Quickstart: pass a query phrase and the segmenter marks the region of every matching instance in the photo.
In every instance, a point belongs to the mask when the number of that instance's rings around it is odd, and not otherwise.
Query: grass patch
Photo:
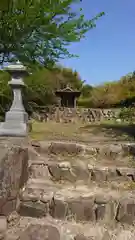
[[[79,124],[67,123],[66,124],[62,123],[57,123],[53,122],[49,121],[51,122],[45,122],[41,123],[37,122],[33,122],[32,129],[32,133],[31,131],[30,135],[32,139],[43,140],[44,138],[44,140],[49,138],[53,139],[57,138],[59,139],[68,138],[66,139],[74,138],[74,139],[78,138],[80,125]]]
[[[135,182],[131,181],[132,182],[128,182],[124,184],[124,189],[127,190],[135,190]]]
[[[135,124],[131,125],[127,123],[117,123],[113,121],[104,121],[100,123],[99,122],[95,123],[86,124],[76,123],[57,123],[52,121],[44,122],[38,122],[34,121],[32,125],[32,132],[29,134],[31,139],[38,140],[62,140],[86,142],[91,142],[96,141],[100,142],[105,141],[129,141],[134,139],[135,137]]]

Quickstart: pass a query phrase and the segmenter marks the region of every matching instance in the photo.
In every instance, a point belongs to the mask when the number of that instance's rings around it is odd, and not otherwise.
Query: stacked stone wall
[[[68,123],[69,122],[95,122],[105,120],[117,119],[120,109],[100,109],[82,108],[63,108],[55,107],[53,108],[47,108],[41,111],[37,111],[32,114],[32,118],[39,121],[51,121]]]

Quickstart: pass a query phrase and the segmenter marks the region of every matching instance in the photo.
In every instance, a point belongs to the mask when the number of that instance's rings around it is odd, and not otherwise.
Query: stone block
[[[74,238],[74,240],[93,240],[93,237],[89,237],[82,234],[77,234]]]
[[[46,166],[40,165],[32,164],[29,169],[29,174],[31,178],[41,178],[50,179],[50,175],[48,169],[48,167]]]
[[[60,142],[52,142],[49,148],[49,152],[53,154],[74,154],[76,155],[84,151],[83,147],[82,146],[78,144],[65,142],[66,143]]]
[[[94,168],[91,173],[91,180],[94,181],[98,181],[98,182],[102,181],[106,181],[107,179],[107,170],[106,169],[102,169]]]
[[[2,216],[0,216],[0,234],[4,233],[5,231],[6,233],[7,227],[7,221],[6,217]]]
[[[58,181],[61,180],[61,170],[59,166],[57,165],[59,164],[52,164],[48,166],[49,174],[50,172],[51,177]]]
[[[66,218],[68,209],[68,204],[62,200],[53,198],[50,204],[49,209],[50,214],[53,218],[64,219]]]
[[[36,201],[36,202],[29,201],[27,202],[21,202],[19,207],[18,212],[21,216],[26,216],[38,218],[46,216],[48,210],[47,205],[48,204],[45,204],[39,201],[40,202]]]
[[[12,200],[10,200],[9,202],[9,200],[5,202],[6,203],[2,206],[1,210],[1,214],[5,216],[7,216],[15,210],[16,210],[16,199]]]
[[[106,221],[106,222],[115,220],[115,219],[117,212],[118,204],[117,200],[113,199],[110,198],[112,197],[105,195],[97,195],[95,199],[96,208],[95,210],[96,218],[97,220],[101,219]]]
[[[76,199],[68,201],[68,216],[72,216],[70,217],[74,219],[77,221],[95,221],[95,210],[94,201],[91,199],[87,199],[83,198],[80,200],[74,200]]]
[[[72,166],[71,173],[72,171],[72,175],[74,175],[77,182],[77,180],[79,180],[88,181],[90,178],[90,174],[87,168],[86,167],[78,166]]]
[[[41,240],[60,240],[60,238],[61,240],[59,231],[55,226],[51,225],[42,225],[36,224],[38,225],[31,225],[21,234],[20,239],[21,240],[38,240],[36,239]]]
[[[117,214],[116,219],[118,221],[122,223],[132,224],[135,220],[135,200],[132,198],[126,198],[122,200],[121,200],[119,205]]]
[[[105,219],[106,208],[106,204],[101,204],[97,205],[97,206],[95,210],[96,219],[97,221]]]
[[[0,189],[0,214],[8,215],[10,212],[15,210],[16,206],[16,200],[19,193],[20,189],[26,182],[28,178],[28,150],[26,146],[27,140],[23,138],[3,138],[5,139],[0,139]]]

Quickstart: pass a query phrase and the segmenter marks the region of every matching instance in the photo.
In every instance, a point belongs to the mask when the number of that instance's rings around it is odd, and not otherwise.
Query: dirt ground
[[[98,124],[91,124],[85,125],[87,124],[73,123],[59,123],[53,122],[49,121],[51,122],[42,122],[44,123],[37,122],[33,122],[32,126],[33,130],[30,134],[30,138],[32,139],[39,140],[65,140],[89,143],[96,141],[96,142],[121,141],[134,141],[135,137],[135,125],[123,124],[118,124],[116,123],[114,124],[110,122]]]

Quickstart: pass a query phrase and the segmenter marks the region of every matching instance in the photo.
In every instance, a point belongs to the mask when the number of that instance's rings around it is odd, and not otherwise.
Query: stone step
[[[39,178],[44,180],[46,179],[56,181],[62,181],[60,180],[68,181],[74,183],[77,181],[81,180],[85,182],[85,184],[89,184],[93,181],[97,182],[101,182],[108,181],[108,182],[113,181],[135,181],[135,168],[110,166],[110,167],[100,165],[98,166],[94,166],[89,164],[89,163],[77,160],[79,161],[74,164],[67,161],[62,162],[52,162],[44,163],[41,161],[36,161],[32,164],[31,165],[29,169],[29,174],[31,178]]]
[[[26,187],[20,195],[20,205],[18,209],[18,213],[23,216],[38,217],[38,218],[43,217],[49,214],[54,218],[63,220],[67,220],[79,222],[97,222],[102,221],[106,222],[111,221],[123,223],[133,224],[135,220],[135,191],[114,190],[109,188],[110,187],[102,188],[94,185],[89,187],[85,185],[72,186],[72,185],[53,184],[49,181],[45,183],[41,180],[34,179],[30,179]]]
[[[89,169],[98,167],[98,169],[102,167],[103,168],[107,166],[107,167],[118,168],[134,168],[135,166],[135,144],[127,144],[123,143],[119,144],[92,145],[84,145],[80,151],[79,154],[73,153],[75,154],[71,154],[75,151],[71,148],[71,153],[70,150],[70,146],[68,150],[67,148],[66,150],[65,143],[60,143],[61,148],[59,147],[57,152],[57,145],[58,143],[53,142],[51,146],[51,142],[50,147],[46,147],[46,148],[42,146],[39,154],[33,147],[33,150],[29,148],[29,164],[34,163],[32,164],[39,165],[53,165],[50,169],[54,176],[53,169],[55,169],[55,175],[59,175],[59,170],[62,170],[59,168],[63,168],[67,176],[67,168],[72,170],[71,168],[75,168],[73,170],[73,174],[72,173],[71,179],[74,179],[73,175],[74,175],[78,172],[82,174],[82,172],[84,173],[85,172],[79,169],[87,169],[89,173],[90,170]],[[44,143],[44,145],[49,143],[43,142],[42,144]],[[56,163],[60,165],[57,168]],[[42,150],[46,149],[43,154]],[[85,173],[85,177],[88,174],[88,173]],[[132,173],[134,172],[131,169]],[[119,175],[119,171],[118,169],[118,173]],[[70,145],[72,145],[71,142]],[[55,145],[56,149],[54,147]],[[130,175],[129,173],[128,176]]]
[[[16,240],[18,239],[22,240],[26,239],[29,240],[36,239],[41,240],[45,239],[50,240],[131,240],[135,239],[135,230],[133,226],[126,226],[119,225],[111,227],[112,226],[106,226],[102,224],[95,224],[91,223],[85,224],[77,223],[73,221],[72,222],[62,221],[56,220],[49,217],[42,218],[38,219],[35,218],[21,217],[18,225],[14,226],[12,229],[8,229],[5,240]]]
[[[115,157],[121,157],[129,155],[129,154],[133,156],[135,155],[135,143],[120,142],[112,143],[114,142],[104,143],[105,142],[86,144],[81,144],[72,142],[56,141],[42,141],[40,142],[32,142],[31,144],[34,149],[40,154],[52,154],[56,155],[60,154],[61,155],[71,155],[75,156],[81,155],[81,156],[85,155],[94,156],[100,155],[103,157],[107,156],[108,157],[115,159],[117,158]]]

